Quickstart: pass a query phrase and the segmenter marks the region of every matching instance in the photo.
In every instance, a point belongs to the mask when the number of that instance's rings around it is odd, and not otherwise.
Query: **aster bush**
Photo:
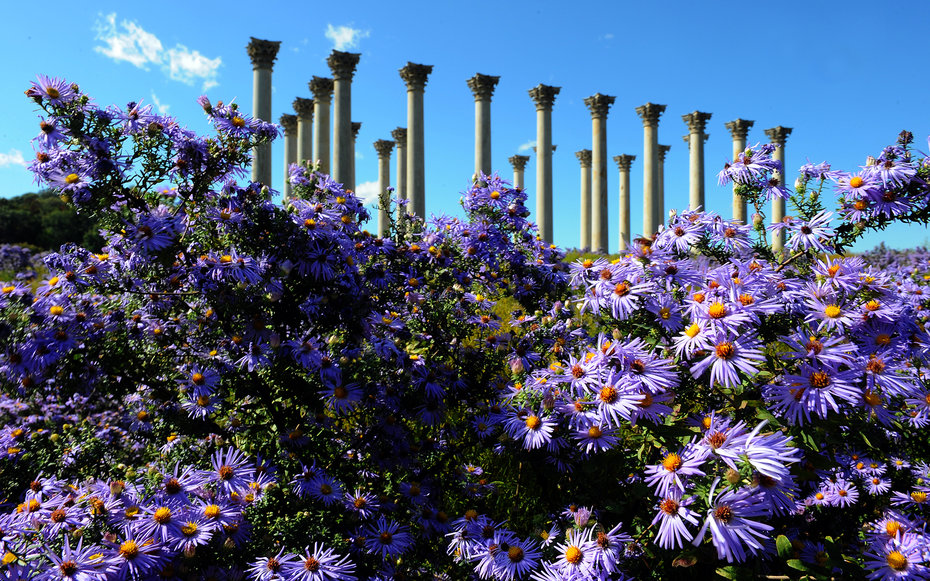
[[[699,577],[920,578],[927,575],[926,495],[930,398],[923,370],[928,358],[926,252],[840,256],[861,233],[896,220],[926,220],[928,169],[914,158],[908,133],[855,175],[809,165],[792,193],[778,183],[770,146],[749,148],[721,174],[757,207],[773,195],[791,199],[795,216],[784,224],[789,253],[772,252],[762,218],[748,226],[700,211],[682,213],[615,261],[597,258],[565,262],[559,249],[538,239],[521,190],[484,174],[462,195],[466,219],[404,216],[384,239],[363,230],[369,214],[355,194],[307,164],[289,167],[294,197],[276,205],[266,185],[240,182],[250,149],[277,136],[277,126],[248,118],[235,105],[199,100],[215,132],[205,138],[142,105],[100,108],[74,84],[41,76],[26,93],[43,112],[33,168],[38,178],[103,225],[101,253],[69,245],[45,257],[40,272],[3,282],[0,298],[0,457],[2,573],[13,579],[241,579],[302,581],[368,579],[602,579]],[[833,181],[839,193],[839,225],[827,214],[824,190]]]

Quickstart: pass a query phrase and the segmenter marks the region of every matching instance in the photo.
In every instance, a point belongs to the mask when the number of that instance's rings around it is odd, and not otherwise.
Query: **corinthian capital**
[[[613,157],[613,160],[617,163],[618,167],[621,172],[629,172],[631,168],[632,164],[636,157],[635,155],[622,154],[624,155],[618,155]]]
[[[297,113],[299,118],[305,121],[312,121],[313,117],[313,107],[314,103],[313,99],[296,97],[293,103],[293,110]]]
[[[609,107],[614,103],[616,97],[595,93],[597,94],[584,99],[584,103],[589,109],[593,118],[606,119]]]
[[[397,144],[398,148],[406,147],[407,139],[407,128],[399,127],[393,130],[392,130],[391,134]]]
[[[530,156],[515,155],[508,158],[508,160],[511,164],[513,166],[514,170],[521,171],[525,170],[526,165],[530,159]]]
[[[247,51],[252,63],[254,69],[266,68],[271,69],[273,65],[280,47],[281,41],[275,41],[263,40],[250,37],[250,41],[247,47]]]
[[[285,135],[293,135],[297,129],[298,125],[298,118],[296,115],[288,114],[282,114],[280,118],[280,125],[283,127]]]
[[[333,50],[327,59],[327,63],[332,73],[335,80],[352,80],[357,65],[360,59],[360,53],[352,53]]]
[[[353,140],[357,137],[363,123],[359,122],[351,122],[351,129]]]
[[[636,108],[636,112],[641,118],[644,126],[657,126],[659,118],[666,108],[666,105],[656,104],[649,102]]]
[[[467,85],[472,90],[475,100],[490,100],[493,94],[495,88],[499,81],[500,77],[487,75],[478,73],[471,78],[467,79]]]
[[[788,128],[782,126],[778,126],[773,128],[765,129],[765,134],[769,137],[771,142],[779,145],[784,146],[788,136],[792,133],[792,128]]]
[[[751,127],[753,126],[754,121],[737,118],[737,119],[726,123],[725,126],[731,133],[733,139],[745,140]]]
[[[554,104],[555,98],[560,91],[560,87],[551,86],[540,84],[529,90],[529,94],[535,103],[537,111],[544,110],[551,110]]]
[[[395,144],[395,142],[390,140],[378,140],[374,142],[374,147],[376,150],[379,158],[390,157],[392,151]]]
[[[592,151],[587,149],[579,150],[575,154],[579,161],[582,168],[590,168],[592,164]]]
[[[688,126],[690,133],[697,133],[699,134],[704,132],[707,121],[711,118],[712,114],[698,111],[693,112],[688,114],[682,115],[682,119]]]
[[[405,81],[408,91],[417,90],[421,91],[425,89],[428,76],[432,73],[433,66],[408,62],[406,66],[399,70],[400,77]]]
[[[671,147],[670,145],[661,145],[661,143],[658,147],[659,160],[663,163],[665,159],[667,154]]]
[[[334,88],[334,82],[332,78],[329,78],[314,76],[308,84],[309,89],[313,94],[315,99],[318,101],[327,103],[331,101]]]

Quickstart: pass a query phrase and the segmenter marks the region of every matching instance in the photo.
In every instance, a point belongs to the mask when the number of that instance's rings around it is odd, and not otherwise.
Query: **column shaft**
[[[604,254],[608,253],[608,235],[607,170],[606,117],[593,117],[592,122],[592,176],[591,199],[591,236],[590,247],[593,252]]]
[[[280,123],[284,129],[285,138],[284,149],[284,160],[283,185],[282,189],[284,202],[290,199],[292,192],[292,188],[289,179],[289,165],[297,162],[298,136],[298,118],[294,115],[285,114],[280,117]]]
[[[351,85],[356,65],[359,61],[360,55],[356,53],[349,53],[334,50],[328,58],[327,62],[333,74],[334,84],[333,131],[333,178],[338,182],[344,184],[347,189],[353,189],[354,185],[351,173],[354,150],[352,146],[351,95]]]
[[[590,249],[592,244],[591,229],[592,220],[591,215],[592,193],[592,150],[582,150],[575,153],[580,162],[581,171],[580,182],[581,186],[580,189],[581,201],[580,208],[581,212],[580,221],[580,244],[579,248],[583,251]]]
[[[513,167],[514,174],[513,183],[513,187],[517,189],[524,189],[524,175],[525,167],[530,158],[528,156],[514,155],[508,159]]]
[[[313,136],[313,153],[315,161],[319,162],[319,172],[326,174],[331,174],[330,145],[330,133],[331,129],[330,118],[330,111],[333,89],[333,79],[313,76],[313,80],[308,84],[314,96],[314,104],[313,108],[315,120],[312,130]]]
[[[271,92],[272,72],[271,68],[254,68],[253,73],[253,117],[267,122],[271,121]],[[253,148],[252,181],[271,186],[271,143],[266,143]]]
[[[423,105],[424,91],[428,76],[432,70],[432,65],[409,63],[400,70],[400,76],[407,84],[407,195],[410,202],[408,206],[408,212],[426,219],[425,196],[425,169],[424,118]]]
[[[301,163],[307,160],[313,161],[312,150],[312,142],[313,136],[312,132],[313,120],[313,100],[297,97],[293,104],[294,109],[297,113],[298,122],[297,133],[297,146],[296,159]]]
[[[630,190],[630,171],[632,163],[635,159],[635,155],[627,155],[626,154],[616,156],[612,159],[617,163],[619,170],[619,251],[622,252],[628,249],[631,237]]]
[[[490,99],[476,99],[475,104],[475,174],[483,173],[487,175],[491,173],[492,169],[491,162],[491,125],[490,120],[491,114]]]
[[[792,128],[777,126],[777,127],[764,130],[766,134],[777,147],[773,153],[773,158],[781,162],[782,171],[774,173],[773,178],[778,180],[778,184],[783,186],[785,183],[785,144],[788,137],[792,133]],[[786,204],[783,198],[773,197],[772,201],[771,220],[773,224],[780,223],[784,221],[786,213]],[[772,250],[779,254],[784,248],[784,230],[778,230],[772,233]]]
[[[733,159],[735,162],[738,157],[745,149],[748,132],[755,122],[741,119],[736,120],[726,123],[726,127],[731,133],[733,141]],[[747,222],[747,204],[745,200],[736,193],[737,186],[734,182],[733,189],[733,219],[745,223]]]
[[[537,139],[536,190],[537,219],[540,237],[546,241],[551,241],[553,236],[552,215],[552,158],[551,109],[537,110]]]
[[[389,234],[390,226],[390,197],[388,191],[390,184],[390,161],[391,151],[395,145],[393,141],[387,140],[378,140],[373,144],[378,154],[378,192],[379,196],[378,213],[378,232],[379,236],[384,237]]]
[[[665,145],[659,145],[658,166],[658,215],[657,228],[665,225],[668,218],[666,211],[665,202],[664,177],[665,173],[665,158],[671,146]]]
[[[395,197],[401,200],[407,200],[407,192],[406,188],[407,184],[406,174],[407,166],[406,154],[407,148],[407,128],[396,128],[392,133],[397,149],[395,188]],[[399,220],[406,214],[409,209],[399,204],[397,212],[397,219]]]
[[[657,197],[658,158],[657,143],[657,127],[653,125],[644,125],[644,153],[643,157],[644,167],[644,184],[643,235],[648,237],[655,233],[657,229],[658,202]]]
[[[689,133],[689,209],[694,210],[700,208],[706,212],[704,184],[704,147],[702,134],[697,133]]]

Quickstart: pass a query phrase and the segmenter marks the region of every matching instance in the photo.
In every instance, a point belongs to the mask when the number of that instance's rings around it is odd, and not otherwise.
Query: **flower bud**
[[[735,485],[741,481],[741,477],[739,472],[731,468],[729,468],[726,472],[725,476],[727,481],[731,484]]]
[[[510,366],[512,374],[516,375],[522,373],[524,370],[524,365],[521,358],[516,358],[511,361]]]

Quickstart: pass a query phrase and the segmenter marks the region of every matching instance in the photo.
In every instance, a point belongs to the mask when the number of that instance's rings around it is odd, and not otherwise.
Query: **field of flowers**
[[[32,169],[40,180],[105,227],[102,252],[69,245],[41,257],[16,246],[0,248],[1,267],[12,276],[0,286],[0,569],[3,578],[79,581],[110,579],[306,581],[390,579],[602,580],[617,579],[930,579],[926,525],[930,451],[929,253],[924,250],[843,255],[861,233],[897,220],[928,222],[930,159],[918,157],[908,132],[852,174],[809,163],[791,192],[779,184],[769,145],[750,147],[720,173],[720,183],[735,183],[758,213],[749,226],[707,212],[685,211],[615,261],[601,257],[565,262],[561,250],[538,239],[521,191],[494,176],[483,176],[462,196],[466,219],[404,217],[381,239],[362,229],[369,214],[356,196],[310,166],[290,166],[295,198],[277,206],[261,184],[240,185],[253,146],[275,138],[278,127],[247,117],[234,105],[198,100],[217,131],[205,138],[138,104],[101,108],[71,83],[41,76],[26,92],[43,114]],[[793,219],[769,228],[761,208],[773,195],[791,199]],[[787,252],[775,254],[766,243],[773,228],[784,228]]]

